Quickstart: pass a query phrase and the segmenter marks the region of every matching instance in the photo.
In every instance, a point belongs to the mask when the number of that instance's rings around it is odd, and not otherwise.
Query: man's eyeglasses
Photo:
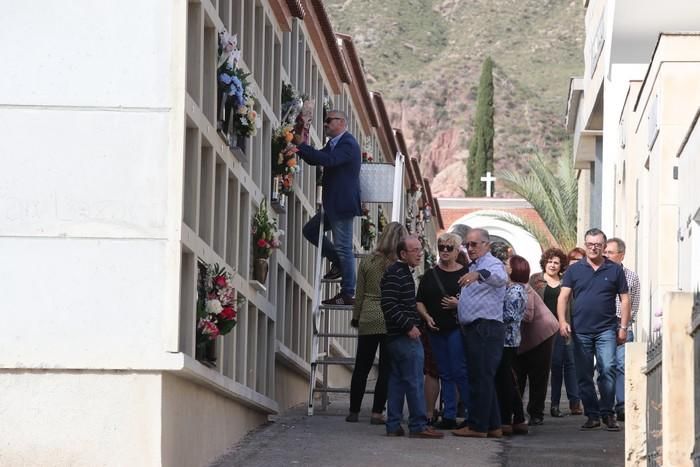
[[[454,246],[450,245],[438,244],[438,251],[451,252],[454,250]]]
[[[329,124],[334,120],[343,120],[343,118],[341,117],[327,117],[324,121],[325,124]]]
[[[480,241],[478,242],[472,241],[468,242],[463,243],[463,246],[465,246],[468,248],[475,248],[482,244],[487,243],[484,241]]]
[[[594,249],[598,250],[604,247],[602,243],[585,243],[586,248],[593,250]]]

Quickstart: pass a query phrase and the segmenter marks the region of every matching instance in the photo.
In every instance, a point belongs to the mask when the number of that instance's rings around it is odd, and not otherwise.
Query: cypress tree
[[[493,160],[494,114],[493,100],[494,96],[493,75],[493,62],[491,58],[487,57],[482,67],[477,98],[477,104],[473,136],[470,142],[469,155],[467,162],[467,188],[464,192],[468,197],[483,197],[486,193],[484,184],[480,179],[489,171],[493,173],[494,169]]]

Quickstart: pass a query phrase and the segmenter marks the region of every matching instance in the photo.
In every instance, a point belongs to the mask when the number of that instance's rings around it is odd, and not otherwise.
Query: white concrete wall
[[[700,222],[693,219],[700,210],[700,197],[690,195],[697,192],[697,182],[700,178],[700,162],[697,156],[700,152],[700,125],[696,124],[678,160],[679,168],[680,217],[681,240],[678,252],[679,274],[679,290],[691,292],[700,289]]]
[[[244,406],[207,388],[182,378],[164,373],[162,381],[162,439],[157,440],[162,444],[162,465],[169,467],[187,467],[205,465],[210,463],[241,439],[247,432],[259,426],[267,421],[267,416],[253,409]]]
[[[173,73],[174,20],[184,16],[184,6],[155,0],[81,1],[65,2],[15,2],[5,5],[0,20],[0,63],[11,64],[0,75],[0,159],[3,165],[0,174],[0,281],[4,286],[0,302],[6,321],[0,329],[0,367],[77,368],[120,368],[153,366],[173,341],[169,328],[177,325],[178,273],[170,267],[179,259],[175,226],[179,225],[179,201],[182,160],[172,152],[182,132],[174,133],[172,106],[179,84]]]
[[[601,228],[608,237],[621,236],[625,233],[615,228],[615,208],[622,208],[617,202],[615,192],[617,175],[622,169],[617,163],[619,154],[621,150],[618,137],[620,116],[626,99],[630,80],[643,80],[648,64],[611,64],[609,73],[604,80],[604,88],[603,155],[603,168],[601,216]]]
[[[161,465],[160,441],[161,435],[161,384],[159,375],[127,372],[92,373],[80,372],[33,372],[18,371],[0,375],[1,411],[3,421],[0,425],[0,465],[7,466],[43,467],[50,466],[92,467],[97,466],[133,467]]]
[[[0,331],[0,465],[149,466],[161,464],[162,383],[157,369],[168,365],[168,350],[177,350],[178,306],[181,208],[182,144],[184,121],[184,40],[186,3],[151,0],[62,1],[58,2],[32,1],[6,3],[0,16],[0,62],[6,65],[0,75],[0,254],[0,311],[4,319]]]

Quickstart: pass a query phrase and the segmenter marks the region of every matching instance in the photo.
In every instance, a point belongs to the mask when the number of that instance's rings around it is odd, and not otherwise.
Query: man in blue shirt
[[[579,389],[587,420],[581,429],[585,431],[600,428],[601,415],[608,431],[620,431],[614,412],[615,388],[616,356],[617,345],[627,341],[627,329],[630,318],[630,302],[627,283],[623,269],[620,265],[602,256],[607,238],[601,230],[594,228],[585,233],[586,258],[568,267],[563,277],[557,305],[557,312],[560,325],[560,334],[566,338],[573,335],[575,360]],[[571,295],[574,300],[571,324],[566,321],[566,309]],[[594,356],[598,372],[598,389],[601,395],[598,400],[593,380],[594,370]],[[621,314],[619,325],[616,313],[616,299],[619,295]]]
[[[468,231],[466,244],[470,261],[469,272],[460,278],[459,282],[462,287],[458,305],[458,316],[464,338],[465,351],[469,373],[469,381],[470,395],[468,417],[464,427],[453,431],[456,436],[481,438],[502,436],[500,411],[495,388],[495,376],[502,356],[505,333],[503,321],[503,308],[507,279],[504,264],[490,253],[489,233],[485,229],[475,228]]]
[[[322,256],[331,260],[331,270],[323,277],[327,279],[336,279],[341,277],[341,290],[336,296],[322,302],[326,304],[337,305],[353,305],[356,279],[355,260],[352,247],[353,227],[353,218],[361,215],[359,174],[361,165],[361,151],[358,143],[351,133],[347,131],[347,116],[339,110],[332,110],[327,113],[324,123],[325,133],[330,139],[322,150],[318,150],[307,144],[302,144],[302,135],[295,135],[294,141],[298,146],[300,157],[310,165],[319,165],[324,167],[323,182],[324,231],[332,230],[334,243],[324,235],[322,242]],[[319,239],[320,214],[316,214],[303,226],[303,236],[318,247]]]

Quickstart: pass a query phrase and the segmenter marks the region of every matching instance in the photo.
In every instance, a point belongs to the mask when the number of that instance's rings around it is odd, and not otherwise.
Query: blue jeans
[[[625,406],[625,362],[625,344],[621,345],[618,345],[616,351],[616,362],[615,385],[615,400],[616,398],[615,409],[616,412],[623,411]],[[630,328],[627,333],[627,342],[632,342],[634,338],[634,333]]]
[[[464,347],[461,334],[459,328],[445,334],[429,332],[430,343],[441,380],[441,392],[444,405],[443,419],[455,419],[457,412],[457,404],[456,391],[458,390],[464,406],[468,407],[469,398],[468,393],[467,370]]]
[[[564,382],[569,405],[580,402],[580,400],[574,355],[574,347],[572,342],[568,344],[565,338],[557,334],[555,340],[554,348],[552,356],[551,375],[551,407],[558,407],[561,399],[561,394],[562,382]]]
[[[413,433],[421,432],[425,430],[427,423],[423,376],[424,354],[420,339],[412,339],[405,335],[400,336],[388,336],[387,341],[387,347],[390,363],[388,382],[386,429],[388,433],[398,431],[403,416],[404,398],[407,402],[409,413],[409,431]]]
[[[575,345],[574,352],[580,394],[584,407],[586,417],[598,418],[602,415],[612,415],[615,395],[616,339],[616,333],[613,328],[596,334],[586,334],[574,333],[573,337]],[[593,379],[594,373],[594,356],[598,373],[598,390],[600,394],[600,399],[598,399]]]
[[[342,276],[341,283],[341,293],[350,296],[354,296],[356,280],[355,260],[352,247],[353,231],[353,217],[342,219],[337,219],[331,222],[327,215],[324,218],[324,231],[332,230],[334,244],[324,234],[322,242],[322,256],[339,265],[341,269]],[[318,237],[320,221],[320,213],[316,213],[303,227],[303,234],[306,239],[314,245],[318,247]]]
[[[496,373],[502,357],[505,332],[503,323],[493,320],[479,319],[463,327],[463,333],[467,364],[469,369],[469,384],[470,392],[467,425],[471,430],[482,433],[501,428],[501,419],[498,400],[496,393],[495,382]]]

